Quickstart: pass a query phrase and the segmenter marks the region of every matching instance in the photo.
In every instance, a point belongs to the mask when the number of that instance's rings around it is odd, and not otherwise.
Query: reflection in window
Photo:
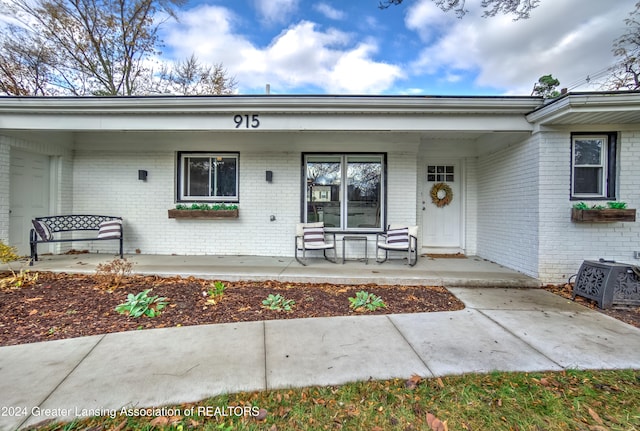
[[[307,218],[308,222],[312,222],[323,221],[327,227],[340,227],[340,218],[341,196],[340,192],[342,172],[341,165],[341,157],[328,156],[324,157],[307,157]]]
[[[348,200],[347,217],[347,228],[379,228],[380,218],[381,185],[382,181],[382,165],[378,156],[374,161],[371,157],[355,156],[347,156],[347,196]]]
[[[592,197],[603,197],[607,196],[606,187],[607,153],[606,149],[607,143],[606,135],[602,137],[574,137],[573,142],[573,186],[572,193],[575,196]]]
[[[380,230],[384,225],[381,217],[383,176],[383,155],[308,155],[305,159],[305,174],[306,192],[305,221],[310,222],[323,221],[326,227],[334,227],[340,229],[362,230],[373,229]]]
[[[238,154],[194,154],[180,153],[180,171],[178,177],[179,200],[216,201],[238,201]]]

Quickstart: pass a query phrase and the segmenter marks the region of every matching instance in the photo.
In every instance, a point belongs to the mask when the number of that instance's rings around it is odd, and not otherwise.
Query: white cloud
[[[276,23],[283,23],[287,22],[291,14],[293,14],[298,8],[298,0],[255,0],[255,5],[263,21],[271,24]]]
[[[165,24],[163,37],[165,44],[171,51],[167,56],[176,59],[182,59],[188,57],[193,53],[203,62],[207,62],[212,64],[222,62],[231,74],[235,74],[234,69],[243,62],[244,58],[253,54],[256,50],[249,41],[242,37],[237,37],[234,33],[234,26],[240,19],[227,9],[220,7],[203,5],[180,14],[180,22],[171,21]]]
[[[344,12],[334,8],[330,5],[326,3],[322,2],[313,5],[313,8],[327,18],[334,20],[343,20],[346,15]]]
[[[307,88],[311,91],[322,91],[332,93],[379,93],[390,88],[395,81],[404,76],[400,67],[373,60],[378,48],[374,40],[358,41],[353,34],[334,29],[319,29],[315,23],[302,21],[287,28],[273,38],[267,46],[257,46],[234,28],[239,19],[227,9],[217,6],[204,5],[184,12],[177,23],[173,22],[165,27],[164,44],[171,49],[173,58],[186,58],[193,52],[203,63],[223,63],[229,74],[237,78],[240,92],[261,91],[267,83],[271,84],[272,93],[283,93],[294,89]]]
[[[405,24],[407,28],[416,32],[424,43],[430,43],[441,32],[447,27],[451,27],[456,21],[455,15],[451,13],[445,13],[434,4],[432,0],[422,0],[413,4],[408,9],[405,19]]]
[[[561,81],[561,87],[575,83],[609,66],[614,60],[611,50],[612,41],[622,32],[624,20],[633,7],[635,0],[624,0],[617,2],[585,2],[581,0],[545,0],[535,9],[528,20],[513,21],[511,17],[481,18],[481,13],[470,13],[461,19],[456,19],[435,9],[430,0],[422,0],[409,10],[405,22],[407,27],[415,31],[426,44],[412,64],[412,74],[435,74],[439,76],[460,72],[477,72],[474,85],[505,90],[513,94],[530,94],[533,83],[541,76],[550,73]]]
[[[397,66],[373,61],[370,58],[370,54],[374,53],[377,48],[371,44],[363,43],[353,50],[343,53],[335,64],[330,74],[331,80],[329,87],[330,92],[335,93],[378,93],[382,92],[391,86],[397,79],[402,78],[403,74]]]

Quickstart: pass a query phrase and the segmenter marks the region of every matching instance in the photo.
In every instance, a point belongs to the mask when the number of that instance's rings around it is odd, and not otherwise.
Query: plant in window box
[[[624,202],[614,202],[607,202],[607,206],[599,205],[592,205],[590,208],[586,203],[582,202],[573,205],[571,219],[574,222],[602,223],[607,222],[636,222],[636,210],[626,208],[627,204]]]
[[[238,206],[234,204],[228,204],[222,203],[216,204],[194,203],[190,205],[178,204],[175,209],[168,209],[168,217],[175,219],[218,219],[239,218],[239,213]]]

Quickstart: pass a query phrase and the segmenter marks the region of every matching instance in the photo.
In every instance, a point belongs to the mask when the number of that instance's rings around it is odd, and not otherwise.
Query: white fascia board
[[[154,97],[78,97],[74,98],[14,97],[0,97],[0,113],[9,112],[37,113],[54,112],[58,114],[72,114],[161,113],[172,114],[244,112],[258,110],[263,112],[300,113],[326,112],[333,113],[358,113],[379,112],[402,113],[453,113],[527,113],[541,105],[541,99],[532,97],[430,97],[400,96],[228,96],[176,97],[158,96]]]
[[[640,111],[640,92],[614,92],[612,93],[582,93],[572,94],[570,93],[563,97],[533,111],[526,116],[527,120],[538,125],[546,125],[561,122],[571,114],[580,113],[604,113],[619,112]]]
[[[437,130],[507,130],[526,131],[532,128],[524,116],[540,103],[539,98],[525,97],[422,97],[376,96],[218,96],[214,97],[123,97],[101,98],[0,98],[0,129],[25,130],[158,130],[264,131],[339,130],[406,131]],[[248,118],[249,127],[243,122],[237,128],[236,115]],[[259,127],[250,127],[255,114],[259,120]]]
[[[384,113],[350,114],[322,113],[306,114],[266,113],[253,114],[218,113],[212,114],[173,115],[163,114],[89,115],[85,114],[58,116],[44,114],[27,116],[12,114],[0,114],[0,129],[15,130],[104,131],[218,131],[253,133],[265,131],[448,131],[532,131],[534,126],[525,120],[524,115],[507,115],[501,114],[487,115],[467,114],[463,115],[449,114],[394,114]],[[242,115],[241,124],[238,128],[235,120],[236,115]],[[251,127],[254,116],[259,122],[259,126]]]

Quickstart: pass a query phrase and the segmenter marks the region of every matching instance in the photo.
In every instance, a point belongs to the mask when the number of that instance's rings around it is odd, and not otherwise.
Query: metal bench
[[[33,227],[30,231],[30,246],[31,254],[30,267],[38,258],[37,246],[41,243],[53,243],[79,241],[100,241],[115,240],[119,241],[119,250],[120,258],[123,258],[123,240],[122,217],[95,215],[60,215],[56,216],[39,217],[32,220]],[[96,236],[88,236],[56,238],[56,233],[65,232],[82,232],[84,231],[96,231]]]

